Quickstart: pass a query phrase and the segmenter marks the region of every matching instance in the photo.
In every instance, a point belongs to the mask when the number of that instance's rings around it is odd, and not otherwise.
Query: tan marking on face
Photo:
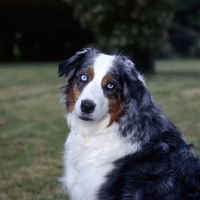
[[[125,108],[125,106],[122,100],[121,99],[120,94],[119,97],[116,101],[116,99],[109,99],[109,107],[110,121],[108,125],[108,126],[113,125],[111,124],[115,121],[118,121],[121,116],[123,115]]]
[[[107,95],[108,100],[109,104],[109,109],[108,113],[110,114],[110,121],[108,125],[108,126],[112,125],[113,122],[118,120],[124,112],[125,108],[124,102],[123,101],[121,97],[121,95],[117,90],[116,92],[116,87],[113,91],[113,94],[111,94]],[[107,75],[102,81],[102,83],[103,87],[107,85],[109,83],[111,83],[115,84],[115,82],[111,76],[109,75]]]
[[[78,86],[76,86],[77,80],[74,80],[72,86],[73,84],[73,87],[69,89],[68,96],[67,112],[70,113],[74,110],[75,106],[75,104],[81,93],[83,89],[82,87],[82,89],[78,89]],[[88,82],[89,82],[93,79],[94,75],[94,73],[93,68],[90,67],[86,68],[85,72],[84,70],[82,74],[86,74],[87,75],[89,79]]]
[[[70,113],[74,110],[75,104],[77,100],[81,93],[81,91],[77,90],[74,88],[73,88],[69,90],[68,99],[69,97],[67,108],[67,112]]]
[[[93,68],[89,67],[85,70],[85,74],[88,75],[89,79],[89,83],[93,78],[94,76],[94,72]]]
[[[103,87],[104,86],[109,83],[113,83],[113,78],[109,75],[107,75],[107,76],[103,78],[102,83]]]

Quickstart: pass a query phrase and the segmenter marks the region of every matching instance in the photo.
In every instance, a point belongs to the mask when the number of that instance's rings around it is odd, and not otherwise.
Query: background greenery
[[[121,52],[123,51],[134,59],[137,68],[142,70],[142,72],[152,72],[154,68],[153,56],[155,56],[155,52],[160,51],[165,49],[165,37],[174,12],[174,0],[128,0],[118,1],[112,0],[108,1],[104,0],[85,0],[81,1],[75,0],[66,0],[74,9],[74,15],[76,19],[80,21],[81,25],[91,30],[98,42],[96,45],[100,49],[110,53],[115,52]]]
[[[62,176],[62,154],[66,137],[68,131],[64,117],[64,110],[59,102],[62,95],[60,89],[66,79],[63,78],[57,79],[57,63],[26,63],[22,64],[0,64],[0,71],[1,76],[0,81],[0,200],[62,200],[67,199],[57,179]],[[165,114],[174,122],[183,133],[188,142],[193,142],[200,147],[200,89],[200,60],[170,60],[168,61],[156,61],[156,74],[145,76],[148,86],[153,97],[163,109]],[[197,147],[196,151],[200,156],[200,151]]]
[[[43,61],[62,60],[74,54],[74,52],[84,47],[92,46],[108,53],[123,53],[131,57],[136,62],[136,67],[144,72],[152,72],[154,69],[154,58],[173,58],[181,57],[200,58],[200,0],[194,0],[123,0],[119,1],[109,0],[84,0],[80,1],[76,0],[17,0],[0,0],[0,61]]]

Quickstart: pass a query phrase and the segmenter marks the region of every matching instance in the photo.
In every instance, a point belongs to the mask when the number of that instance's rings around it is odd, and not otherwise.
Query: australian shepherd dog
[[[64,175],[61,181],[63,186],[69,195],[71,200],[200,200],[200,159],[190,150],[192,146],[187,144],[178,130],[163,114],[150,95],[143,78],[137,71],[132,61],[125,56],[109,55],[104,54],[92,48],[85,48],[60,64],[58,72],[59,77],[66,75],[67,79],[63,87],[63,91],[64,95],[62,101],[67,111],[66,117],[70,131],[65,144],[64,157]]]

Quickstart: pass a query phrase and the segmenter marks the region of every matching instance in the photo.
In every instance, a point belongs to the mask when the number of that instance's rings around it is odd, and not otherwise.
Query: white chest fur
[[[72,200],[96,200],[98,191],[100,187],[105,181],[105,176],[114,168],[113,161],[114,161],[128,154],[133,153],[139,148],[139,144],[132,144],[127,142],[124,138],[120,137],[118,130],[118,123],[113,123],[110,127],[106,127],[106,124],[108,124],[109,118],[107,118],[97,124],[94,124],[90,122],[84,122],[78,119],[74,114],[70,114],[70,116],[67,116],[69,122],[71,126],[71,131],[65,144],[64,161],[65,172],[62,181],[64,188],[67,188],[69,194]]]

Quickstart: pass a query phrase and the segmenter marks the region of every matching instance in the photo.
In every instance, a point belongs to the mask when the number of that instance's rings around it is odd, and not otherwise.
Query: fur
[[[161,110],[153,100],[146,86],[143,78],[136,70],[131,60],[126,57],[113,55],[113,56],[106,55],[92,48],[87,48],[79,52],[59,65],[59,76],[67,75],[67,80],[63,87],[63,91],[64,95],[62,101],[67,111],[66,119],[71,130],[65,144],[64,159],[64,174],[61,180],[63,186],[67,191],[72,200],[163,200],[195,200],[200,199],[200,159],[190,150],[192,146],[187,144],[181,134],[173,124],[163,115]]]

